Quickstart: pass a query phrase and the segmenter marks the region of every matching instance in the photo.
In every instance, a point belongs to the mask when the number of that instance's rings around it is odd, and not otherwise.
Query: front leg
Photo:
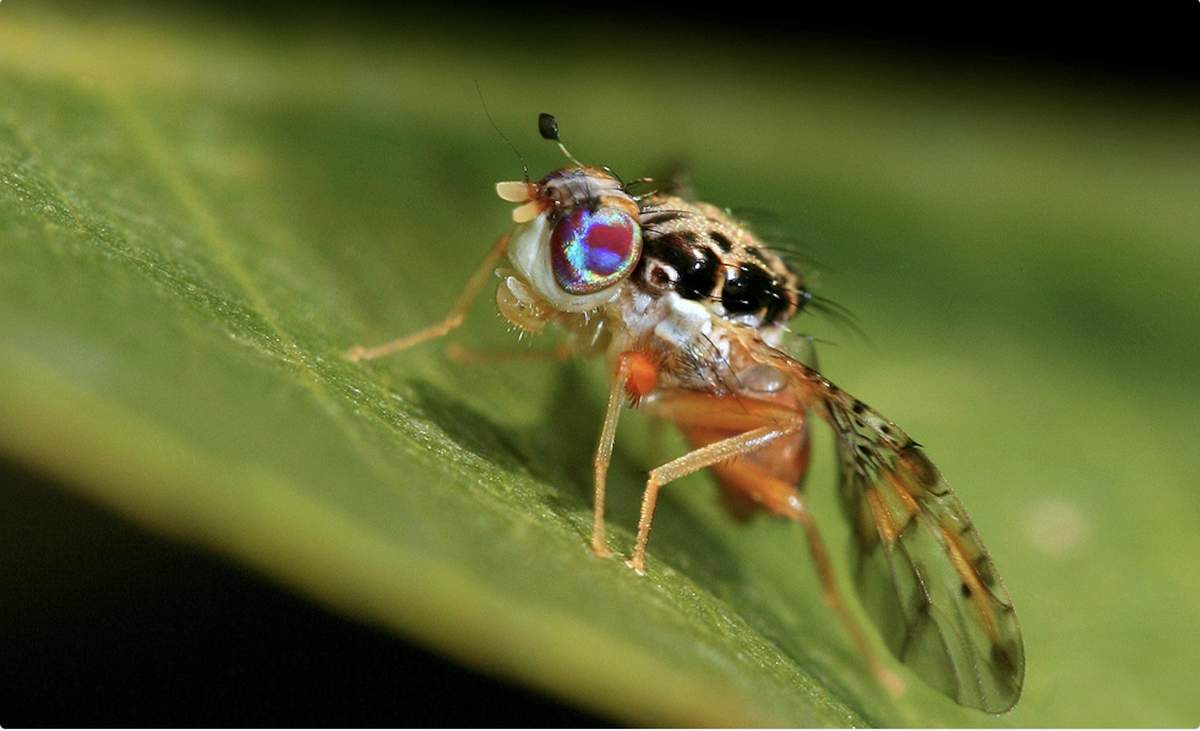
[[[497,240],[484,259],[471,276],[452,308],[443,319],[416,332],[389,342],[372,347],[356,346],[349,349],[345,355],[348,359],[355,362],[374,359],[403,350],[424,342],[445,336],[461,325],[466,313],[491,274],[500,258],[504,255],[510,239],[509,235],[504,235]]]

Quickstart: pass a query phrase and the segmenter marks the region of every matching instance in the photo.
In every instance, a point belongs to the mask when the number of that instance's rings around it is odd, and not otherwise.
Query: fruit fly
[[[579,163],[562,144],[554,118],[543,113],[538,122],[543,137],[556,142],[571,163],[540,179],[497,183],[498,196],[514,205],[515,229],[494,244],[445,318],[425,329],[377,347],[350,349],[352,361],[376,358],[451,333],[493,273],[499,280],[495,302],[501,315],[524,333],[539,333],[553,323],[567,333],[558,353],[605,358],[612,379],[594,461],[594,517],[590,548],[596,556],[609,558],[604,519],[606,476],[622,409],[635,406],[677,426],[692,449],[648,473],[629,567],[642,575],[659,491],[670,482],[706,468],[715,476],[724,505],[736,518],[762,512],[798,523],[805,533],[826,600],[880,683],[898,693],[901,681],[878,661],[864,632],[850,614],[839,591],[823,541],[801,490],[810,459],[809,425],[815,416],[832,427],[839,457],[841,504],[852,527],[855,581],[863,603],[891,652],[926,682],[963,705],[998,714],[1011,708],[1020,696],[1024,671],[1023,645],[1011,600],[970,518],[921,447],[892,422],[780,348],[787,324],[813,300],[802,275],[727,211],[674,194],[652,191],[640,195],[608,169]]]

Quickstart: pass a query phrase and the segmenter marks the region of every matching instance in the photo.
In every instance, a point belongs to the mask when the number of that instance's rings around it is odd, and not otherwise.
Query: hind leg
[[[824,599],[836,615],[877,680],[894,698],[903,691],[903,681],[882,664],[872,649],[866,633],[847,608],[837,584],[825,545],[815,521],[798,490],[752,464],[740,462],[715,467],[722,481],[751,493],[757,502],[774,514],[790,519],[800,524],[806,534],[812,559],[822,586]]]
[[[854,642],[876,680],[894,698],[900,697],[905,687],[902,679],[881,663],[872,649],[866,634],[861,625],[853,617],[845,605],[835,580],[824,543],[816,524],[801,497],[797,496],[795,500],[798,508],[794,519],[804,528],[808,539],[810,551],[823,587],[825,601],[831,607]]]
[[[726,490],[744,496],[755,505],[775,515],[799,523],[804,530],[826,603],[832,609],[879,684],[895,698],[903,691],[903,682],[879,661],[869,642],[867,634],[849,611],[838,587],[823,538],[796,484],[806,475],[808,463],[808,443],[806,439],[798,471],[783,470],[797,477],[797,482],[782,479],[750,459],[712,463],[711,468]],[[745,426],[754,419],[778,422],[790,416],[793,420],[802,415],[776,404],[759,401],[739,402],[732,407],[716,397],[688,393],[653,404],[658,415],[676,422],[686,433],[690,432],[703,442],[716,441],[720,431]],[[774,448],[771,444],[761,447],[766,451]],[[801,418],[798,431],[802,430],[804,422]],[[717,411],[722,406],[729,411]]]

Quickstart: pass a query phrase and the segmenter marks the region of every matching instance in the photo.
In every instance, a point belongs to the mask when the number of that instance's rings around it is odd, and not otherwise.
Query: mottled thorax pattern
[[[809,296],[798,273],[752,233],[722,210],[707,204],[690,202],[674,196],[654,195],[642,200],[640,218],[643,234],[643,255],[631,280],[634,286],[653,292],[671,291],[683,298],[701,303],[717,317],[759,328],[781,327],[804,306]]]

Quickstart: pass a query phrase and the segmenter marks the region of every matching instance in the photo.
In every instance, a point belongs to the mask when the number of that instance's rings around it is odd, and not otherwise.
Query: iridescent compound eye
[[[577,295],[596,292],[616,283],[631,271],[641,252],[642,239],[639,225],[623,209],[612,207],[604,207],[594,210],[576,208],[555,225],[550,241],[552,266],[556,282],[566,292]]]

